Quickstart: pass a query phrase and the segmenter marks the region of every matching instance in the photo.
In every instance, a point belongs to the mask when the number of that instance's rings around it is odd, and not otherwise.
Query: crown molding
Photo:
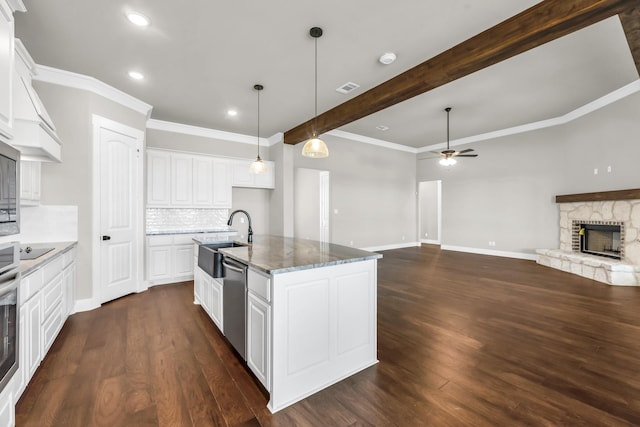
[[[513,135],[566,124],[605,107],[633,94],[640,92],[640,78],[616,90],[561,116],[549,119],[486,133],[458,139],[450,141],[451,147]],[[420,153],[441,149],[446,147],[446,141],[438,144],[422,147],[416,150]]]
[[[411,153],[416,154],[418,153],[418,149],[411,147],[378,139],[343,131],[335,129],[324,134],[364,143],[368,144],[382,147]]]
[[[42,65],[36,65],[36,73],[33,78],[34,80],[88,91],[96,94],[129,108],[135,111],[150,117],[152,106],[95,78],[88,76]]]
[[[147,119],[147,128],[157,130],[188,135],[197,136],[228,141],[248,144],[253,145],[257,145],[257,136],[248,135],[230,132],[207,128],[153,119]],[[278,133],[268,139],[260,136],[260,144],[266,146],[273,145],[271,138],[277,142],[283,138],[276,135],[283,135]]]
[[[7,2],[12,10],[14,11],[12,12],[26,12],[27,10],[22,0],[7,0]]]

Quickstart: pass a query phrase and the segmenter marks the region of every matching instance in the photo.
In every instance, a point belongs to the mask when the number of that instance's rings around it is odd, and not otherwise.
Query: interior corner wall
[[[437,159],[417,160],[417,181],[442,180],[442,246],[448,246],[532,254],[539,248],[557,248],[559,244],[559,214],[555,199],[555,195],[636,188],[640,183],[638,171],[640,123],[640,94],[635,94],[564,125],[457,147],[458,148],[475,148],[480,157],[461,159],[455,166],[444,168],[438,164]],[[490,241],[495,242],[495,246],[489,246]]]
[[[420,216],[419,220],[420,224],[420,240],[426,240],[435,241],[439,240],[438,231],[438,181],[419,182],[419,190]]]
[[[330,135],[321,136],[329,148],[329,157],[322,159],[314,159],[303,157],[298,146],[294,152],[294,168],[304,168],[330,171],[330,241],[337,244],[365,248],[408,244],[417,241],[417,209],[416,158],[415,154],[353,141]]]
[[[93,198],[92,189],[93,135],[92,116],[95,114],[140,130],[144,132],[146,125],[146,116],[100,96],[86,91],[48,83],[34,81],[34,87],[56,126],[58,135],[62,141],[62,163],[50,163],[46,162],[42,164],[41,205],[78,205],[77,285],[75,294],[78,299],[93,299],[92,290],[92,235]]]
[[[257,145],[212,138],[201,136],[191,135],[154,129],[147,129],[146,138],[148,147],[187,152],[216,156],[245,158],[250,159],[255,158],[257,153]],[[265,160],[270,160],[268,150],[261,146],[261,157]]]
[[[275,178],[275,189],[272,191],[270,201],[270,234],[277,235],[288,237],[293,237],[294,221],[294,193],[294,172],[293,157],[294,147],[287,145],[280,141],[269,148],[270,157],[276,163]]]

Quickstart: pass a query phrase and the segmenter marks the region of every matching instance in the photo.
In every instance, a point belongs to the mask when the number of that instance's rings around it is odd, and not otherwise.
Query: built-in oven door
[[[3,279],[0,283],[0,388],[1,392],[18,368],[18,294],[19,276],[15,274]]]

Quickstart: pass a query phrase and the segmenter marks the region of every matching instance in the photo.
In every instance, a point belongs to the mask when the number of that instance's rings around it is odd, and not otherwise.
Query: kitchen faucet
[[[245,214],[248,220],[248,243],[252,243],[253,239],[253,234],[250,215],[244,210],[236,210],[231,213],[226,225],[231,226],[232,224],[233,218],[235,214],[240,212]]]

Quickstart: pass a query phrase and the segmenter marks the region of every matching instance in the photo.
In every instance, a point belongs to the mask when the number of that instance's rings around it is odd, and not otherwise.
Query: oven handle
[[[18,288],[20,282],[18,274],[14,274],[4,280],[0,282],[0,297],[7,293],[8,293]]]

